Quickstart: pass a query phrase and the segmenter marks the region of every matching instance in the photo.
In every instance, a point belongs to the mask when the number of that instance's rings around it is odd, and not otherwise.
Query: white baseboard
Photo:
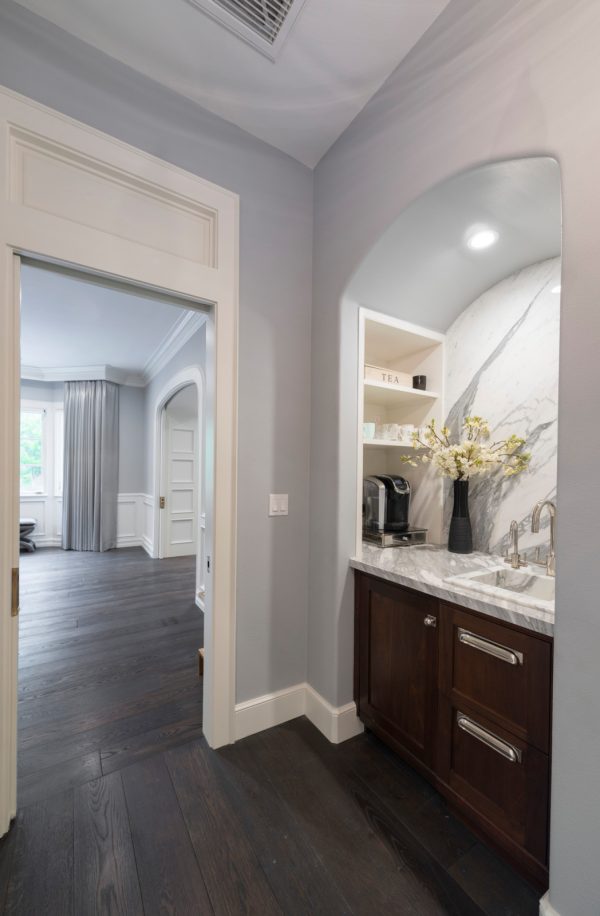
[[[336,744],[347,740],[363,732],[365,728],[357,715],[355,702],[351,702],[340,707],[334,707],[307,683],[306,688],[306,702],[305,713],[308,719],[327,737],[329,741]]]
[[[305,684],[299,684],[289,688],[254,698],[236,705],[235,710],[235,735],[236,741],[240,739],[303,715],[305,710]]]
[[[338,708],[334,707],[319,694],[308,683],[302,683],[273,693],[260,696],[236,705],[235,710],[235,739],[239,740],[250,735],[283,723],[304,714],[332,743],[340,743],[360,733],[365,729],[356,714],[356,708],[353,702]]]
[[[196,594],[195,600],[195,604],[204,614],[205,610],[205,606],[204,599],[200,594]]]
[[[146,535],[142,535],[141,542],[141,546],[150,557],[154,558],[153,544],[150,538],[149,539]]]
[[[37,548],[56,547],[60,547],[62,543],[61,537],[57,536],[50,536],[42,535],[36,536],[35,533],[31,536]]]
[[[561,916],[558,912],[551,904],[549,898],[549,891],[547,891],[541,899],[540,902],[539,912],[540,916]]]
[[[152,538],[149,534],[153,532],[153,499],[149,494],[127,493],[119,493],[117,497],[117,548],[142,547],[152,557],[154,556]],[[32,537],[37,547],[61,547],[60,524],[53,521],[53,516],[46,506],[48,499],[44,497],[26,497],[21,500],[20,513],[22,517],[34,516],[38,523]],[[53,534],[46,533],[46,524],[47,520],[49,531],[55,530]]]

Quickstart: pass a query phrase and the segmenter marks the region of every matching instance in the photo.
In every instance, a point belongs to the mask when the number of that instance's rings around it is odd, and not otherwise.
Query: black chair
[[[20,552],[34,552],[36,549],[36,545],[32,537],[32,535],[36,525],[36,520],[31,518],[20,518]]]

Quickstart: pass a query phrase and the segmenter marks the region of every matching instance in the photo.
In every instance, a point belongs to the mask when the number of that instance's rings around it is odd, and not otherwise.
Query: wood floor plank
[[[158,728],[144,732],[118,744],[100,749],[100,759],[103,773],[106,774],[122,768],[172,747],[194,740],[202,736],[202,724],[200,711],[196,711],[180,719]]]
[[[259,913],[265,916],[281,916],[282,912],[276,901],[236,812],[224,790],[212,761],[213,755],[207,748],[205,741],[201,740],[166,753],[165,758],[179,802],[197,857],[214,911],[219,916],[240,916],[247,913]]]
[[[99,751],[96,751],[63,761],[18,778],[17,787],[17,800],[19,807],[24,807],[38,801],[102,776],[102,771]]]
[[[316,730],[303,719],[261,734],[257,754],[275,775],[275,783],[294,811],[298,813],[317,851],[333,876],[342,882],[356,913],[384,912],[436,916],[481,916],[481,911],[436,862],[427,853],[404,826],[394,818],[367,784],[358,779],[342,765],[335,766],[325,739],[317,734],[324,743],[322,756],[315,752],[302,734],[304,728],[315,734]]]
[[[257,757],[255,751],[260,739],[256,736],[219,750],[213,759],[218,767],[231,801],[241,820],[247,835],[284,913],[314,914],[314,916],[347,916],[354,911],[345,895],[343,887],[325,866],[294,812],[278,792],[269,769]]]
[[[169,913],[173,916],[203,916],[213,912],[202,876],[165,762],[160,755],[121,771],[127,805],[144,908],[146,916]]]
[[[188,688],[186,694],[170,703],[165,703],[145,708],[137,714],[112,720],[106,724],[89,730],[79,730],[31,748],[19,757],[19,776],[24,777],[67,760],[97,751],[98,748],[115,746],[155,729],[177,722],[192,714],[197,713],[200,722],[199,711],[201,705],[199,701],[199,688],[197,684]]]
[[[69,916],[73,913],[73,792],[69,791],[25,808],[19,812],[16,823],[12,829],[16,830],[15,844],[5,908],[5,916],[48,916],[54,914]]]
[[[103,914],[118,914],[122,916],[144,916],[125,799],[120,774],[115,773],[79,787],[74,794],[74,904],[76,916],[99,916]]]
[[[161,740],[167,748],[199,734],[202,715],[202,691],[197,676],[197,651],[203,640],[203,617],[195,605],[195,557],[184,557],[161,561],[150,559],[140,547],[103,553],[82,553],[43,549],[22,558],[21,640],[19,658],[19,804],[26,804],[69,786],[78,785],[101,776],[100,755],[102,751],[106,773],[160,750]]]

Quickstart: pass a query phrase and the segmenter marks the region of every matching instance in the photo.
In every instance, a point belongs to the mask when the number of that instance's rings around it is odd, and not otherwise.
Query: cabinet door
[[[356,688],[359,713],[366,725],[387,739],[396,747],[429,767],[433,765],[434,734],[437,708],[437,602],[428,596],[362,575],[357,578],[357,658],[358,676]]]

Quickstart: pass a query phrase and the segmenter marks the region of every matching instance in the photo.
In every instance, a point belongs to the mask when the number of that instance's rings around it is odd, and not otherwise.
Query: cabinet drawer
[[[457,708],[463,701],[526,742],[534,745],[545,754],[549,751],[550,729],[551,665],[551,643],[496,622],[484,619],[451,605],[444,605],[442,617],[442,638],[444,649],[440,673],[441,689]]]
[[[444,704],[443,714],[447,717],[445,729],[450,738],[449,753],[444,762],[443,780],[473,809],[542,864],[547,861],[547,837],[549,770],[549,757],[482,716],[451,704]]]

